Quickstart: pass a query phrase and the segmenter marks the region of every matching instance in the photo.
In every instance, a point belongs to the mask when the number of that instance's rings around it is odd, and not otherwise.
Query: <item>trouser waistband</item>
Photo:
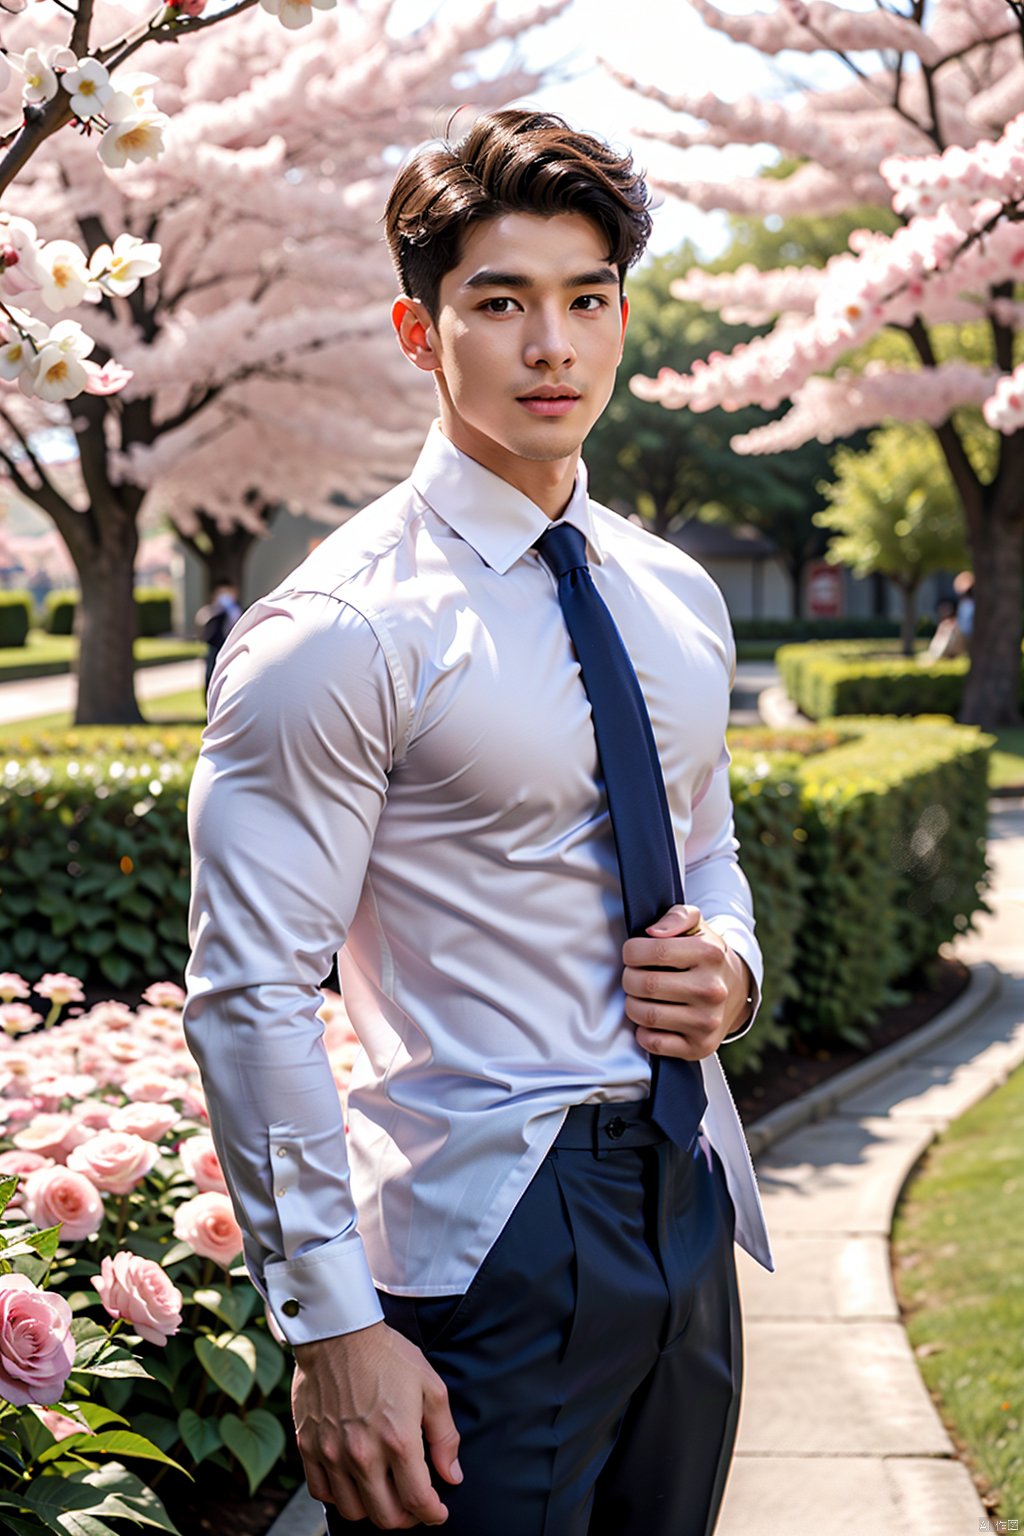
[[[553,1144],[553,1148],[588,1150],[602,1154],[617,1150],[657,1144],[668,1139],[665,1134],[651,1119],[651,1103],[649,1099],[623,1103],[580,1104],[569,1109],[564,1124]]]

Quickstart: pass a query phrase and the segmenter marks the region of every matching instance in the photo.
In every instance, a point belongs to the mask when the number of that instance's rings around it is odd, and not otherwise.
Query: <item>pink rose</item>
[[[167,1103],[173,1099],[180,1099],[184,1091],[184,1085],[178,1080],[169,1076],[158,1068],[148,1067],[136,1068],[125,1075],[122,1085],[123,1091],[127,1097],[135,1101]]]
[[[112,1257],[106,1256],[102,1259],[100,1275],[91,1277],[91,1283],[98,1292],[106,1310],[112,1317],[120,1317],[131,1323],[140,1336],[151,1343],[163,1346],[181,1325],[182,1294],[157,1262],[126,1251],[120,1251]]]
[[[39,1289],[28,1277],[19,1273],[0,1274],[0,1397],[16,1406],[32,1404],[51,1405],[60,1400],[74,1360],[75,1344],[70,1332],[72,1313],[68,1302],[57,1293]]]
[[[151,1048],[148,1042],[134,1036],[115,1035],[109,1037],[104,1043],[110,1055],[114,1060],[123,1064],[133,1064],[144,1059]]]
[[[83,1073],[65,1073],[41,1076],[32,1081],[31,1088],[40,1109],[51,1111],[58,1110],[63,1100],[70,1099],[77,1101],[83,1100],[97,1088],[97,1081],[92,1075]]]
[[[61,1162],[65,1162],[73,1150],[90,1138],[89,1130],[69,1114],[61,1112],[35,1114],[31,1121],[14,1135],[11,1139],[18,1148],[37,1152]]]
[[[159,1156],[159,1150],[154,1144],[128,1132],[108,1130],[98,1132],[71,1153],[67,1160],[68,1167],[86,1175],[99,1189],[123,1195],[134,1189],[151,1169]]]
[[[94,1025],[100,1025],[112,1031],[127,1029],[134,1021],[134,1013],[125,1003],[111,1000],[98,1003],[84,1017]]]
[[[173,1227],[175,1236],[189,1244],[198,1255],[214,1259],[225,1268],[229,1268],[242,1249],[242,1233],[234,1217],[230,1199],[224,1194],[211,1191],[202,1193],[178,1206],[175,1212]]]
[[[77,1241],[94,1235],[103,1223],[104,1205],[95,1185],[83,1173],[58,1165],[38,1169],[27,1176],[24,1186],[24,1207],[29,1220],[42,1228],[61,1223],[61,1242]]]
[[[227,1195],[227,1186],[212,1136],[200,1133],[182,1141],[178,1149],[184,1169],[200,1192],[218,1192]]]
[[[26,1004],[18,1002],[11,1002],[0,1005],[0,1025],[6,1033],[12,1035],[34,1029],[42,1020],[42,1016]]]
[[[0,1176],[25,1175],[42,1168],[55,1166],[52,1160],[34,1152],[24,1151],[17,1148],[0,1153]],[[14,1194],[8,1202],[6,1209],[9,1213],[23,1206],[24,1180],[22,1176]]]
[[[0,976],[0,1002],[7,1003],[17,999],[24,999],[30,997],[30,991],[27,981],[17,973],[3,972]]]
[[[22,1126],[33,1119],[37,1112],[33,1099],[17,1097],[0,1099],[0,1122],[7,1136],[11,1136],[14,1129]]]
[[[157,1142],[177,1123],[180,1117],[178,1110],[173,1105],[143,1101],[120,1106],[111,1112],[109,1124],[112,1130],[129,1132],[148,1141]]]
[[[70,1113],[74,1119],[91,1130],[101,1130],[109,1127],[112,1116],[118,1105],[95,1098],[88,1098],[73,1106]],[[119,1129],[129,1129],[129,1127],[115,1127]]]

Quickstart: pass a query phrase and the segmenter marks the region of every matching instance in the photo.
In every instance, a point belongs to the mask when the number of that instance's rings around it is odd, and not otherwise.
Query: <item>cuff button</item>
[[[294,1317],[300,1312],[300,1305],[299,1301],[293,1298],[289,1298],[282,1303],[281,1309],[284,1314],[289,1317]]]

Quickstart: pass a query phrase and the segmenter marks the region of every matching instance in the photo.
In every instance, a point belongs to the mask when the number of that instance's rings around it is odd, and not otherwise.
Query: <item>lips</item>
[[[569,413],[580,400],[579,394],[568,389],[555,386],[546,386],[518,398],[519,402],[527,411],[536,416],[560,417]]]

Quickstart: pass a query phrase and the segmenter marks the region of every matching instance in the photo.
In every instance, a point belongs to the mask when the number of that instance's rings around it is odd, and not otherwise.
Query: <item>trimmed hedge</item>
[[[31,623],[33,611],[33,601],[30,593],[19,589],[0,591],[0,647],[20,647],[25,644]]]
[[[739,618],[732,620],[736,640],[770,640],[799,642],[839,640],[853,638],[898,638],[901,632],[900,620],[874,615],[842,618]],[[918,622],[918,633],[929,634],[934,630],[934,623],[923,616]]]
[[[892,718],[843,719],[803,734],[810,749],[796,767],[800,822],[793,832],[806,895],[780,1019],[786,1029],[823,1045],[837,1040],[858,1044],[881,1007],[894,998],[896,986],[937,953],[940,944],[968,928],[984,902],[988,755],[994,739],[972,727],[956,725],[946,718]],[[759,928],[776,899],[777,871],[787,893],[793,884],[788,870],[780,865],[758,880],[751,869]],[[788,746],[785,734],[753,731],[735,734],[747,749],[737,759],[755,758],[758,738],[764,739],[769,764],[772,746]],[[762,942],[769,975],[780,966],[771,932]]]
[[[801,712],[815,720],[848,715],[957,715],[969,664],[967,657],[927,664],[898,654],[879,656],[879,645],[870,641],[838,641],[785,646],[776,651],[775,659],[784,687]],[[1021,697],[1024,703],[1024,658],[1022,654]]]
[[[751,884],[766,970],[762,1011],[755,1029],[724,1052],[728,1071],[756,1065],[769,1045],[784,1045],[796,1033],[822,1044],[863,1039],[863,1027],[893,995],[893,988],[971,922],[984,903],[988,755],[993,738],[947,720],[846,719],[783,734],[761,729],[730,732],[732,790],[743,864]],[[186,959],[188,856],[185,806],[200,727],[83,728],[38,733],[27,733],[0,753],[0,968],[67,969],[93,984],[102,980],[123,988],[140,979],[179,975]]]
[[[137,636],[150,637],[169,633],[173,628],[172,607],[174,594],[170,588],[135,588],[137,623]],[[78,599],[77,591],[51,591],[47,596],[44,607],[44,626],[50,634],[69,635],[73,632]]]
[[[105,981],[121,989],[144,977],[179,977],[186,959],[186,918],[189,893],[189,856],[185,815],[187,792],[200,738],[201,727],[74,728],[63,731],[33,731],[27,721],[24,738],[6,742],[0,752],[0,951],[8,965],[36,971],[64,969],[95,985]]]

